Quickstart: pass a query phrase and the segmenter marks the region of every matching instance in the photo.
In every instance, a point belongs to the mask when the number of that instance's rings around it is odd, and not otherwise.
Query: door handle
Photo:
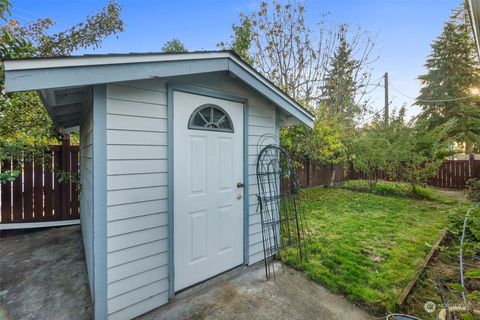
[[[240,182],[237,183],[237,188],[243,188],[244,186],[244,184]]]

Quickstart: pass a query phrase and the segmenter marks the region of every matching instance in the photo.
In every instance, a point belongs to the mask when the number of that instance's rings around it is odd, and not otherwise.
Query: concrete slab
[[[0,239],[0,319],[25,319],[54,320],[58,319],[87,320],[92,318],[92,310],[80,226],[36,230]],[[252,320],[256,319],[323,320],[369,320],[373,318],[340,296],[331,293],[321,286],[305,278],[301,273],[285,266],[285,272],[278,269],[275,280],[266,281],[262,263],[252,267],[240,267],[177,294],[170,303],[143,316],[139,319],[215,319],[219,320],[226,319]]]
[[[9,236],[0,239],[0,319],[20,319],[24,320],[35,319],[42,320],[71,319],[86,320],[92,318],[91,311],[90,295],[80,226],[32,230]]]
[[[323,287],[305,278],[300,272],[286,266],[283,271],[277,270],[275,280],[266,281],[263,264],[258,264],[249,268],[243,267],[234,270],[179,293],[169,304],[155,310],[139,318],[144,320],[183,319],[194,320],[198,319],[227,320],[231,319],[246,320],[261,319],[292,320],[296,319],[301,320],[313,319],[320,320],[367,320],[375,319],[340,296],[331,293]]]

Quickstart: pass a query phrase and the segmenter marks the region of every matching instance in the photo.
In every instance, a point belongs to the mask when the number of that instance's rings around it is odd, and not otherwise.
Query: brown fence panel
[[[9,182],[1,185],[0,190],[0,224],[11,223],[32,222],[79,219],[79,195],[76,184],[70,182],[60,183],[56,175],[59,170],[72,172],[78,175],[79,171],[79,146],[70,146],[69,136],[65,136],[61,146],[52,146],[45,163],[38,162],[24,163],[21,174],[13,183]],[[0,169],[4,171],[12,168],[10,162],[5,161]],[[15,168],[22,167],[14,164]]]
[[[466,181],[472,177],[470,167],[473,164],[468,160],[446,160],[440,167],[436,175],[431,179],[430,178],[429,184],[433,186],[446,188],[461,189],[466,187]]]
[[[297,169],[297,174],[300,186],[303,187],[329,185],[332,173],[332,170],[326,166],[322,165],[310,160],[303,161],[302,168]],[[335,182],[346,181],[349,177],[349,170],[344,170],[341,166],[336,166]]]
[[[462,189],[466,187],[466,181],[471,178],[480,178],[480,160],[474,160],[473,154],[469,160],[446,160],[439,168],[435,176],[430,179],[429,185],[445,188]],[[331,171],[328,167],[318,164],[313,161],[306,160],[301,168],[296,171],[299,178],[299,182],[301,187],[328,185],[330,181]],[[351,166],[350,170],[345,170],[340,167],[336,168],[335,182],[344,181],[350,179],[369,179],[363,172],[356,172]],[[386,174],[382,171],[376,171],[375,174],[379,179],[387,179]],[[402,181],[402,177],[399,175],[395,180]]]

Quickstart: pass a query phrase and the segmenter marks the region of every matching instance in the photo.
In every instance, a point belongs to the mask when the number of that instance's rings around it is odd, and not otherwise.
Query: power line
[[[385,107],[377,111],[369,117],[366,119],[362,120],[359,124],[360,125],[362,125],[366,123],[372,119],[376,116],[380,116],[378,115],[385,110]]]
[[[462,97],[447,99],[430,99],[432,100],[426,99],[418,99],[403,93],[404,92],[402,92],[390,83],[389,82],[389,87],[390,87],[395,91],[403,96],[416,101],[423,102],[449,102],[454,101],[463,100],[475,97],[478,97],[478,95],[471,95]]]
[[[36,13],[16,6],[15,5],[14,10],[18,10],[23,11],[23,12],[31,15],[35,17],[40,19],[44,19],[45,17],[46,16],[42,16]],[[70,26],[60,21],[56,20],[55,19],[55,23],[58,24],[68,27]],[[29,18],[23,17],[28,20],[33,21],[35,20]],[[17,16],[21,17],[23,16],[16,14]]]
[[[446,102],[464,100],[470,98],[480,97],[478,94],[474,94],[466,96],[456,98],[444,99],[418,99],[415,97],[413,97],[404,93],[397,88],[389,81],[389,82],[388,86],[398,93],[399,94],[407,98],[415,101],[426,102]],[[365,86],[373,86],[374,88],[364,93],[369,94],[375,90],[380,87],[385,87],[383,84],[379,83],[371,83],[373,84],[368,84]],[[384,77],[383,76],[379,79],[379,80]]]

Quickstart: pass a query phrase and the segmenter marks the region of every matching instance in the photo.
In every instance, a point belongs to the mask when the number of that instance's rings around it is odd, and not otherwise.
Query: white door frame
[[[244,185],[243,210],[243,264],[248,266],[249,230],[249,194],[248,163],[248,99],[243,97],[233,96],[220,91],[195,86],[176,83],[167,83],[167,137],[168,149],[167,153],[168,161],[167,167],[168,175],[168,237],[168,264],[169,296],[170,300],[175,295],[174,280],[174,245],[173,241],[174,237],[174,145],[174,91],[176,91],[199,95],[242,103],[243,105],[243,181]]]

